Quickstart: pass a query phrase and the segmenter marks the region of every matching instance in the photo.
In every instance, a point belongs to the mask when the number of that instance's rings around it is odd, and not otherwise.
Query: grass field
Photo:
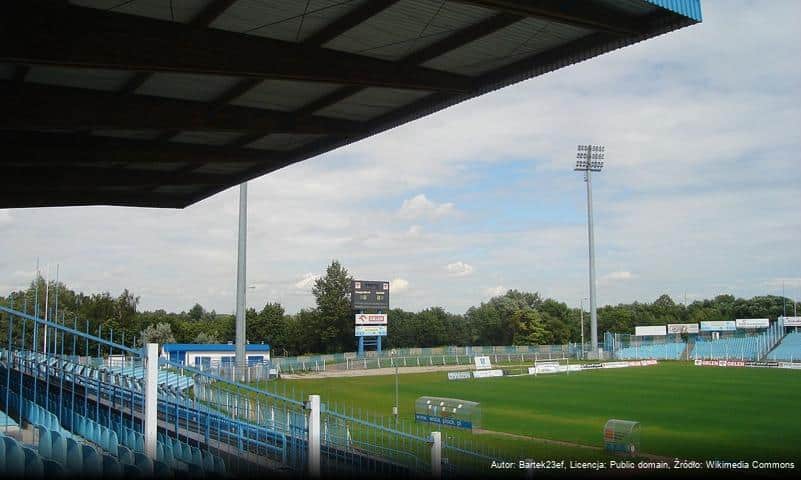
[[[602,446],[602,427],[608,418],[638,420],[642,425],[642,452],[650,454],[688,459],[801,460],[801,372],[776,369],[699,367],[683,362],[663,362],[656,366],[621,369],[597,370],[569,374],[510,377],[448,381],[445,372],[400,375],[400,413],[406,420],[413,420],[414,399],[423,395],[451,397],[481,402],[483,409],[482,429],[592,446]],[[367,406],[373,414],[389,415],[394,397],[394,376],[368,376],[362,377],[291,380],[279,380],[307,393],[320,393],[322,401]],[[531,441],[500,435],[486,434],[475,437],[515,456],[525,454],[537,457],[598,458],[603,454],[596,450]],[[447,433],[462,436],[468,433],[454,431]],[[268,388],[272,390],[277,386],[274,381]]]

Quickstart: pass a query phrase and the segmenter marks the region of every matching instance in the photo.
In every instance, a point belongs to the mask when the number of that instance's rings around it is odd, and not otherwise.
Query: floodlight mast
[[[599,358],[597,324],[595,265],[594,236],[593,223],[592,196],[592,185],[591,176],[592,172],[600,172],[604,164],[605,150],[605,146],[595,145],[578,145],[577,150],[575,171],[581,171],[585,173],[585,181],[587,185],[588,236],[589,244],[589,276],[590,298],[591,336],[591,350],[593,358]]]

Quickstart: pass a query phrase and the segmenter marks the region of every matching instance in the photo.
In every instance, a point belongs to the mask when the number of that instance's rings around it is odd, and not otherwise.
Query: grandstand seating
[[[693,354],[693,358],[710,359],[727,359],[750,360],[759,360],[759,336],[750,336],[746,337],[728,337],[715,340],[709,340],[702,338],[697,338]]]
[[[682,354],[687,346],[685,342],[670,342],[661,344],[651,344],[632,346],[622,348],[616,352],[616,358],[624,360],[645,358],[650,359],[663,359],[676,360],[681,359]]]
[[[801,361],[801,332],[792,332],[787,334],[777,346],[767,355],[767,359],[777,361]]]

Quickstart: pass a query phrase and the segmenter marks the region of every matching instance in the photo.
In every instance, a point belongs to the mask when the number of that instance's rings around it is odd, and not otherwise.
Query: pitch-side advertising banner
[[[364,336],[387,336],[387,326],[375,325],[356,325],[355,328],[355,336],[359,337]]]
[[[474,359],[476,369],[480,370],[492,368],[489,356],[475,356]]]
[[[635,336],[666,336],[666,327],[663,325],[659,326],[635,326]]]
[[[700,323],[700,331],[735,331],[737,327],[735,321],[705,321]]]
[[[387,314],[355,314],[355,325],[387,325]]]
[[[699,325],[696,323],[685,323],[681,324],[667,324],[667,334],[679,334],[684,333],[691,334],[695,334],[699,333]]]
[[[801,316],[794,316],[790,317],[783,317],[784,325],[786,327],[801,327]]]
[[[736,319],[736,328],[752,329],[757,328],[765,328],[769,327],[769,318],[750,318],[748,319]]]
[[[471,378],[471,372],[469,371],[461,371],[459,372],[448,372],[448,379],[450,380],[454,380],[467,379]]]
[[[503,376],[503,371],[499,369],[495,369],[493,370],[487,370],[473,371],[474,378],[478,378],[497,377]]]

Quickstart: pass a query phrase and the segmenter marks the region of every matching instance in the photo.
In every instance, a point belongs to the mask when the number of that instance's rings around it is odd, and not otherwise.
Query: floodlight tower
[[[600,172],[604,164],[605,150],[605,146],[595,145],[579,145],[577,149],[577,158],[576,165],[574,170],[584,172],[584,178],[587,185],[588,239],[589,237],[589,278],[590,300],[591,332],[591,342],[593,359],[598,353],[597,313],[596,306],[595,258],[594,245],[593,217],[592,202],[592,187],[591,176],[592,172]]]

